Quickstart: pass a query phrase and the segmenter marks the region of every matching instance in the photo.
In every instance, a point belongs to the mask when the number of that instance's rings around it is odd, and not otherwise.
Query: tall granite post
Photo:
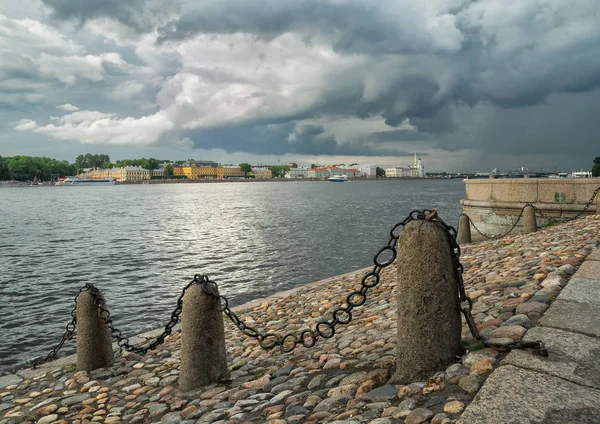
[[[458,274],[454,265],[447,231],[438,223],[422,220],[410,221],[400,234],[397,247],[397,302],[398,306],[396,378],[398,382],[402,383],[426,379],[455,361],[460,352],[461,326],[458,293]]]
[[[536,214],[535,210],[532,205],[528,205],[524,207],[523,216],[523,232],[526,234],[537,231],[537,227]]]
[[[595,214],[598,215],[600,215],[600,194],[599,192],[596,196],[596,210]]]
[[[76,306],[77,356],[77,369],[88,371],[110,366],[114,363],[114,356],[109,328],[103,318],[99,314],[98,307],[95,303],[95,297],[86,290],[78,295]],[[97,296],[103,296],[100,292]]]
[[[470,222],[470,218],[466,215],[461,215],[459,219],[458,226],[457,242],[461,245],[469,243],[473,240],[471,239]]]
[[[222,313],[217,310],[216,297],[204,292],[200,284],[194,284],[187,289],[183,299],[181,349],[181,357],[179,386],[182,391],[188,391],[218,382],[226,377],[228,373],[226,355],[224,327]]]

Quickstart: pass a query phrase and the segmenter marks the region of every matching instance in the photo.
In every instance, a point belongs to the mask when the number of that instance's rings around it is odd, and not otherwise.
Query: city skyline
[[[557,1],[523,2],[443,0],[420,3],[405,0],[372,2],[360,0],[346,2],[309,0],[249,3],[231,0],[201,2],[154,0],[87,2],[76,0],[0,0],[0,156],[48,156],[72,161],[83,151],[108,154],[113,160],[144,157],[171,159],[202,158],[224,163],[369,163],[381,166],[410,166],[415,151],[422,157],[428,172],[512,170],[524,165],[535,172],[590,170],[598,153],[600,86],[600,24],[594,0],[581,0],[567,4]]]

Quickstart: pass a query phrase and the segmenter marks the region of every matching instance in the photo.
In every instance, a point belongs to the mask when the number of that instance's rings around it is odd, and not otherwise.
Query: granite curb
[[[549,357],[536,356],[522,350],[513,350],[490,376],[480,391],[458,420],[459,424],[508,423],[543,423],[548,424],[569,422],[584,424],[600,423],[600,328],[600,249],[596,249],[585,260],[541,318],[538,327],[531,328],[523,339],[528,341],[543,340],[549,352]]]

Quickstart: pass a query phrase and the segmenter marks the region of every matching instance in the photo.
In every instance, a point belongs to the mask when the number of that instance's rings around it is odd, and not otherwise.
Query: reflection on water
[[[81,286],[90,281],[103,290],[116,325],[128,334],[162,326],[168,319],[182,288],[197,273],[206,273],[219,284],[221,292],[231,298],[233,305],[369,265],[378,249],[386,243],[389,229],[413,209],[438,207],[442,218],[452,225],[456,224],[460,211],[459,200],[464,196],[464,184],[455,180],[413,181],[353,181],[346,183],[302,182],[192,184],[86,187],[61,187],[0,189],[0,329],[4,342],[0,347],[0,374],[18,363],[46,353],[58,340],[68,320],[73,298]]]

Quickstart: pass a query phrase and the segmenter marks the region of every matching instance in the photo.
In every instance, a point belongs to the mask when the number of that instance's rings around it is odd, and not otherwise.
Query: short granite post
[[[470,220],[468,216],[463,214],[459,217],[458,227],[457,242],[461,245],[469,243],[472,241],[471,237],[470,224]]]
[[[227,377],[228,372],[226,355],[224,326],[222,312],[217,311],[216,297],[204,292],[200,284],[194,284],[187,289],[183,299],[180,372],[179,385],[181,391],[187,391],[199,388],[222,380]]]
[[[526,205],[524,209],[523,214],[523,233],[526,234],[537,231],[537,227],[536,214],[534,207],[530,205]]]
[[[400,235],[397,247],[397,309],[397,345],[396,380],[400,383],[424,380],[454,362],[461,351],[461,323],[458,292],[458,274],[453,262],[448,233],[439,223],[422,220],[416,220],[408,223]]]
[[[98,307],[95,302],[95,297],[86,291],[79,294],[76,304],[76,319],[77,345],[76,349],[77,363],[77,370],[91,371],[96,369],[111,366],[114,362],[114,356],[109,328],[103,318],[98,314]],[[101,292],[97,295],[102,297]]]

